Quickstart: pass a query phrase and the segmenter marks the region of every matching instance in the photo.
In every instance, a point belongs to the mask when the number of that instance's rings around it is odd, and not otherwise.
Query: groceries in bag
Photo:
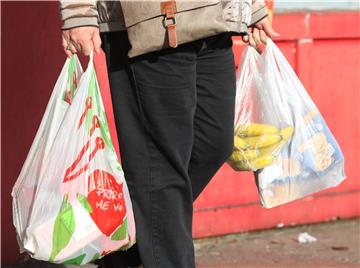
[[[263,82],[268,85],[271,90],[279,92],[279,99],[283,100],[279,107],[291,114],[294,128],[294,134],[287,145],[284,146],[275,162],[271,165],[255,172],[261,203],[265,207],[270,208],[276,206],[295,200],[328,188],[335,187],[346,178],[344,171],[344,157],[338,144],[316,106],[310,97],[288,62],[279,49],[270,39],[265,50],[261,57],[262,71],[264,75]]]
[[[243,171],[257,170],[267,166],[274,162],[284,144],[290,139],[293,133],[293,127],[289,126],[280,130],[274,126],[270,125],[255,123],[247,123],[249,124],[240,125],[235,128],[234,145],[234,149],[232,154],[228,160],[228,162],[234,170]]]
[[[265,84],[258,67],[258,63],[260,56],[255,49],[249,47],[244,50],[242,64],[240,68],[237,80],[236,91],[234,129],[234,150],[227,162],[235,171],[255,171],[263,168],[273,163],[276,159],[282,147],[287,143],[294,133],[294,127],[291,119],[289,115],[278,111],[279,96],[270,91]]]
[[[245,50],[241,67],[237,82],[237,89],[235,115],[234,152],[227,161],[236,171],[254,171],[261,204],[268,209],[338,185],[346,178],[344,171],[344,157],[339,146],[320,113],[288,62],[273,42],[269,39],[264,52],[260,56],[254,48],[249,47]]]

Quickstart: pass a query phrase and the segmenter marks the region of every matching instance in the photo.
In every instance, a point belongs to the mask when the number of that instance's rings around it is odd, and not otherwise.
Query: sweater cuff
[[[90,26],[99,27],[98,21],[97,17],[74,17],[72,18],[66,19],[63,23],[62,30],[65,30],[78,27],[86,26]]]
[[[251,19],[250,26],[251,26],[264,18],[268,16],[266,5],[260,5],[257,10],[253,11],[252,16],[251,14]]]

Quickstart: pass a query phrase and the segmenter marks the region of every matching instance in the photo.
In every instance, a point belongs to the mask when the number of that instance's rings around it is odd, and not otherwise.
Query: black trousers
[[[107,56],[109,76],[124,173],[129,189],[135,216],[137,236],[137,245],[127,252],[118,254],[129,255],[133,265],[143,263],[145,268],[195,268],[195,261],[192,234],[192,223],[193,203],[214,175],[231,153],[233,148],[233,128],[236,79],[231,36],[225,33],[181,45],[174,49],[167,49],[128,59],[127,54],[130,47],[126,32],[115,32],[102,35],[103,47]]]

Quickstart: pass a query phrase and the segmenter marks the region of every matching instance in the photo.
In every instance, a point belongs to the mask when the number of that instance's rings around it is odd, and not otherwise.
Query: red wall
[[[240,173],[234,172],[226,163],[209,184],[195,204],[194,227],[193,233],[195,237],[210,236],[273,227],[280,223],[287,225],[324,221],[336,217],[346,218],[360,215],[359,151],[360,125],[360,100],[359,96],[360,82],[360,12],[341,12],[329,13],[299,13],[277,14],[274,18],[274,27],[281,35],[277,43],[294,68],[331,129],[342,149],[346,160],[346,170],[347,179],[336,188],[325,190],[301,200],[270,209],[265,209],[260,206],[255,184],[252,174],[244,172]],[[239,64],[242,46],[238,39],[234,39],[235,61]]]
[[[62,67],[65,58],[62,51],[60,35],[60,25],[56,2],[49,3],[29,2],[1,2],[1,56],[1,89],[1,124],[2,138],[1,143],[2,147],[1,200],[2,209],[1,225],[2,263],[10,263],[15,261],[18,255],[18,248],[15,237],[15,232],[12,222],[11,198],[10,193],[21,168],[36,132],[43,114],[52,89]]]
[[[252,176],[246,173],[235,173],[225,164],[196,203],[194,217],[194,236],[199,237],[271,227],[280,222],[287,224],[321,221],[335,216],[348,217],[360,215],[359,204],[359,160],[357,152],[359,145],[359,74],[359,31],[353,28],[359,24],[359,13],[335,13],[333,14],[302,14],[280,15],[275,18],[275,26],[282,35],[279,44],[305,84],[338,140],[345,154],[348,179],[338,187],[275,209],[267,210],[260,207],[255,185]],[[1,220],[2,260],[4,264],[15,262],[18,257],[18,249],[12,224],[11,199],[10,193],[34,137],[52,89],[65,59],[61,46],[57,2],[1,2],[2,15],[1,66],[2,86],[1,121],[2,132],[1,187],[2,216]],[[235,41],[236,60],[240,59]]]

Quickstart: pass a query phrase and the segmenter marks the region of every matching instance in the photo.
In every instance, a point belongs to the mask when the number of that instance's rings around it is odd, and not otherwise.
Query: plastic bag
[[[237,86],[235,110],[234,132],[234,150],[228,162],[236,171],[255,171],[265,167],[274,162],[279,154],[281,149],[291,137],[294,129],[291,114],[286,110],[280,109],[282,100],[280,92],[266,85],[265,78],[259,69],[260,56],[255,49],[251,47],[247,47],[244,52],[241,66],[237,81]]]
[[[66,60],[52,93],[44,114],[39,128],[18,178],[12,190],[13,204],[13,222],[16,228],[17,233],[17,237],[21,252],[24,251],[22,242],[24,238],[24,233],[25,229],[28,224],[30,214],[36,189],[39,182],[39,177],[43,162],[47,157],[61,123],[74,95],[80,78],[83,72],[81,65],[75,56]]]
[[[235,126],[249,122],[254,118],[265,124],[278,127],[282,145],[273,150],[271,145],[259,149],[272,160],[264,166],[254,170],[261,203],[263,207],[269,208],[289,202],[337,185],[345,179],[344,168],[344,157],[339,146],[331,133],[319,111],[282,53],[272,41],[268,40],[265,50],[261,56],[251,47],[247,52],[251,58],[250,66],[254,75],[249,77],[251,87],[247,87],[250,92],[242,93],[237,109],[241,112]]]
[[[256,177],[258,184],[262,205],[265,207],[272,207],[298,199],[321,190],[336,186],[346,178],[344,171],[344,157],[338,144],[329,129],[319,111],[310,97],[288,62],[276,45],[270,40],[262,57],[263,70],[265,79],[264,83],[274,90],[278,89],[281,99],[284,100],[281,107],[291,115],[295,132],[288,144],[282,149],[279,156],[274,164],[256,172]]]
[[[24,248],[34,258],[56,263],[73,264],[85,264],[116,250],[130,248],[135,242],[135,222],[129,193],[121,166],[119,162],[113,145],[94,67],[92,55],[86,71],[82,76],[75,95],[63,118],[47,155],[42,161],[39,176],[29,220],[21,240]]]

